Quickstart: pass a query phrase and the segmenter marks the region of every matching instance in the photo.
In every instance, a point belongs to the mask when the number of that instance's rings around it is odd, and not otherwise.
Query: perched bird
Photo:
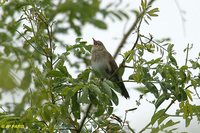
[[[126,99],[130,97],[127,91],[123,82],[122,83],[122,78],[119,76],[117,72],[115,72],[118,68],[118,67],[114,59],[111,55],[106,49],[101,41],[98,41],[93,38],[93,44],[94,42],[91,52],[92,53],[91,64],[92,68],[103,78],[105,78],[111,80],[111,81],[116,83],[119,87],[121,91],[122,97],[123,95]]]

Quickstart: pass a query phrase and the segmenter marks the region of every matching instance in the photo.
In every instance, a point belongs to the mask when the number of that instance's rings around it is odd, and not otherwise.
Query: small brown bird
[[[124,98],[128,98],[130,97],[127,91],[123,82],[122,83],[122,78],[115,72],[118,67],[114,59],[111,55],[106,49],[101,41],[96,41],[93,37],[93,41],[94,45],[93,45],[91,53],[92,53],[91,64],[93,69],[102,77],[110,80],[116,83],[119,87],[121,91],[122,96],[126,97]],[[114,76],[113,74],[114,72]]]

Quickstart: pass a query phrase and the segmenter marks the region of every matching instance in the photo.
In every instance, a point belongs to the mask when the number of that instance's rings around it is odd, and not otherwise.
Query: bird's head
[[[92,50],[95,51],[99,51],[106,50],[106,49],[101,41],[95,40],[93,37],[93,46]]]

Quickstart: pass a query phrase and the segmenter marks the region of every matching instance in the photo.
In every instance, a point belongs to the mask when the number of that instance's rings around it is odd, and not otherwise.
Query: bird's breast
[[[109,64],[107,57],[106,59],[103,53],[99,54],[96,53],[94,54],[93,55],[91,63],[92,68],[104,77],[107,77],[108,76],[108,72],[107,74],[106,70],[110,69],[108,68]]]

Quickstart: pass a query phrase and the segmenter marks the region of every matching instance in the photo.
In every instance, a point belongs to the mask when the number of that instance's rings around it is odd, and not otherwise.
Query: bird
[[[119,87],[121,91],[121,95],[125,97],[126,99],[130,98],[129,94],[123,82],[122,81],[122,77],[120,77],[118,73],[116,71],[118,68],[118,66],[111,54],[107,51],[104,45],[101,41],[95,40],[93,37],[93,44],[91,52],[91,65],[93,70],[98,73],[101,78],[104,78],[109,80],[115,83]]]

